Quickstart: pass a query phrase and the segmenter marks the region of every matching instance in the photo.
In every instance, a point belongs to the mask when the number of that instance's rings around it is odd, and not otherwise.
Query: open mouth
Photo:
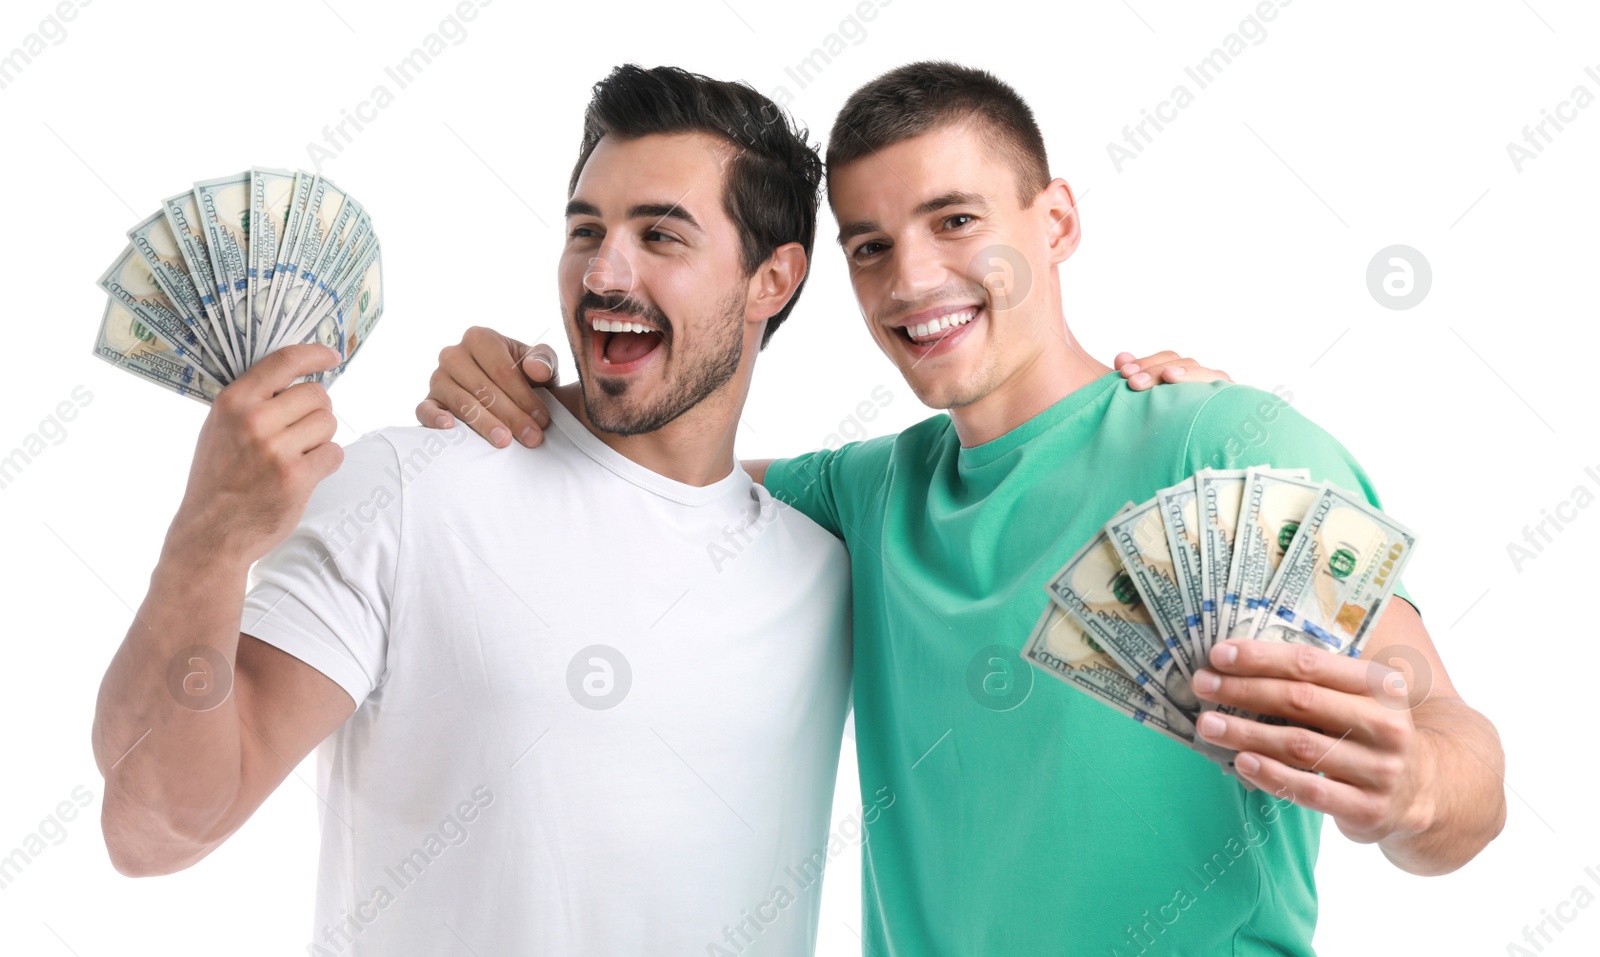
[[[912,345],[912,353],[922,356],[942,347],[947,348],[958,340],[984,316],[984,309],[975,306],[959,311],[946,314],[927,322],[897,327],[898,335]]]
[[[664,334],[651,326],[629,318],[590,313],[586,318],[589,324],[593,358],[597,372],[612,375],[629,373],[643,367],[664,343]]]

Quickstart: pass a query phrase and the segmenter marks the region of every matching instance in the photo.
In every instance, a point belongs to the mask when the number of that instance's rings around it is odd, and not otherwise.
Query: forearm
[[[776,459],[761,459],[759,460],[742,460],[740,465],[749,473],[756,484],[764,484],[766,473]]]
[[[1380,841],[1380,847],[1391,862],[1409,873],[1428,876],[1450,873],[1468,862],[1499,834],[1505,822],[1504,753],[1493,723],[1457,698],[1434,698],[1417,707],[1412,718],[1422,748],[1423,780],[1415,801],[1427,817],[1423,827]]]
[[[175,523],[167,538],[146,597],[99,688],[92,738],[96,762],[106,780],[102,822],[107,844],[119,868],[146,873],[178,868],[193,857],[202,838],[230,807],[239,786],[241,741],[236,696],[231,688],[248,564],[227,560],[222,549],[210,547]],[[176,692],[170,685],[174,659],[192,645],[215,649],[227,666],[208,678],[229,689],[225,700],[213,708],[204,698],[190,698],[181,684],[183,674],[201,670],[184,656]]]

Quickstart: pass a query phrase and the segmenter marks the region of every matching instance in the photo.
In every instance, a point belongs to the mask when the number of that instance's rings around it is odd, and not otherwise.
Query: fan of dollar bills
[[[371,220],[362,205],[325,178],[313,173],[257,168],[242,174],[196,183],[193,189],[165,200],[161,209],[128,231],[130,243],[99,280],[109,299],[94,349],[96,355],[134,374],[209,404],[223,387],[273,350],[292,344],[320,341],[340,352],[340,365],[296,379],[331,384],[344,370],[382,315],[381,253]]]
[[[1197,699],[1189,685],[1194,671],[1206,665],[1212,646],[1229,637],[1309,644],[1337,654],[1359,656],[1417,542],[1414,534],[1368,504],[1363,496],[1311,480],[1305,470],[1260,468],[1204,471],[1140,504],[1124,506],[1045,586],[1051,599],[1021,652],[1027,660],[1081,691],[1227,767],[1234,753],[1211,745],[1194,734],[1199,711],[1217,706]],[[1223,707],[1224,713],[1282,724],[1282,720]]]

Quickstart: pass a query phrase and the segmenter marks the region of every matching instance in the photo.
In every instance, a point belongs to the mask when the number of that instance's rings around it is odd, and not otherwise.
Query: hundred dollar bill
[[[120,303],[113,300],[107,303],[93,353],[103,360],[174,391],[208,404],[213,401],[221,388],[220,384],[212,380],[193,363],[189,357],[180,353],[141,323],[133,313]]]
[[[1244,470],[1218,470],[1204,469],[1196,473],[1197,496],[1200,525],[1202,598],[1200,660],[1207,661],[1216,641],[1218,613],[1227,581],[1237,520],[1242,497]]]
[[[1416,534],[1373,507],[1357,494],[1325,485],[1318,492],[1267,591],[1255,638],[1314,645],[1339,654],[1358,653],[1383,611],[1416,544]]]
[[[1244,483],[1243,500],[1238,519],[1227,586],[1224,593],[1218,638],[1253,637],[1268,587],[1320,487],[1318,483],[1263,467],[1248,469]]]
[[[1204,594],[1201,569],[1200,534],[1196,478],[1192,476],[1178,484],[1157,492],[1156,501],[1162,519],[1183,610],[1186,636],[1190,651],[1191,667],[1204,667],[1206,662],[1201,640],[1201,623]]]
[[[1181,713],[1172,711],[1167,705],[1141,688],[1083,629],[1081,625],[1054,602],[1048,602],[1022,651],[1022,656],[1035,666],[1104,704],[1171,739],[1190,747],[1195,740],[1193,724]]]
[[[343,360],[339,366],[320,373],[320,380],[326,387],[342,375],[381,317],[384,309],[382,274],[381,248],[375,248],[372,260],[353,293],[343,302],[338,322],[343,334]]]
[[[1104,528],[1111,546],[1147,609],[1163,644],[1172,650],[1177,667],[1186,679],[1192,677],[1194,669],[1192,649],[1187,640],[1188,631],[1183,597],[1167,536],[1159,499],[1153,498],[1108,521]]]
[[[99,285],[116,302],[121,304],[147,329],[165,341],[175,354],[191,361],[215,382],[227,381],[225,373],[204,343],[179,315],[171,300],[156,282],[138,252],[130,244],[116,259],[100,278]]]
[[[1102,528],[1045,586],[1052,599],[1074,617],[1092,638],[1117,661],[1136,683],[1181,714],[1189,716],[1198,712],[1198,699],[1194,696],[1188,677],[1178,668],[1172,650],[1163,642],[1138,592]]]
[[[302,267],[303,290],[299,301],[291,305],[291,311],[281,319],[288,327],[301,328],[324,307],[349,264],[349,255],[359,248],[351,244],[356,228],[366,217],[360,203],[346,194],[339,206],[337,214],[328,225],[328,231],[314,260]],[[361,238],[365,238],[366,232],[362,231]]]
[[[290,261],[304,222],[311,192],[317,179],[315,175],[301,171],[296,173],[286,219],[278,245],[268,297],[268,320],[272,327],[267,332],[269,343],[275,339],[276,327],[281,311],[281,300],[289,282]]]
[[[281,330],[280,339],[272,348],[314,339],[335,349],[343,356],[347,356],[343,341],[344,335],[342,304],[356,294],[359,284],[365,280],[378,254],[376,235],[372,235],[359,254],[359,259],[347,263],[347,267],[338,277],[330,278],[330,290],[309,313],[298,318],[295,325]]]
[[[285,327],[304,328],[304,318],[301,313],[308,291],[315,287],[314,267],[334,229],[340,211],[345,203],[346,194],[326,178],[319,176],[314,184],[289,258],[290,268],[279,304],[279,312],[275,318],[279,325],[274,337],[274,343],[289,344],[292,340],[279,340]]]
[[[212,328],[213,335],[209,337],[220,357],[225,354],[230,371],[235,377],[243,371],[245,364],[234,348],[218,296],[214,270],[196,199],[192,191],[165,198],[162,209],[171,230],[180,248],[190,276]]]
[[[249,258],[248,282],[253,338],[257,351],[267,337],[264,331],[270,324],[269,300],[278,257],[279,246],[282,241],[297,174],[290,171],[266,168],[253,168],[250,172],[251,205],[249,235]],[[260,355],[253,355],[252,361],[258,360]]]
[[[322,315],[336,307],[340,293],[364,269],[377,241],[376,235],[372,231],[370,218],[362,211],[349,223],[337,239],[337,246],[325,264],[317,269],[316,289],[301,306],[300,313],[291,323],[281,328],[272,347],[290,343],[295,334],[302,333],[307,326],[319,322]]]
[[[194,191],[203,229],[210,249],[218,298],[240,357],[251,357],[251,330],[248,273],[249,255],[250,173],[245,173],[196,183]]]
[[[209,323],[199,293],[189,275],[182,252],[163,211],[157,212],[130,229],[127,234],[132,247],[139,255],[162,292],[166,293],[172,306],[216,368],[227,369],[225,358],[210,346]]]

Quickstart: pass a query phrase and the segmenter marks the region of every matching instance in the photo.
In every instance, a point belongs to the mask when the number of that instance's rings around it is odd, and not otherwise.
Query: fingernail
[[[1236,662],[1238,655],[1238,649],[1236,645],[1224,643],[1215,646],[1210,657],[1213,663],[1222,666],[1229,666]]]
[[[519,435],[519,439],[525,446],[532,447],[537,439],[537,433],[533,427],[529,426],[524,428]]]
[[[1182,367],[1176,367],[1171,370],[1172,375],[1176,377],[1180,377],[1186,374],[1186,370]]]
[[[446,414],[439,414],[434,421],[434,428],[447,429],[452,427],[453,423],[453,418]]]
[[[531,361],[536,361],[544,365],[548,371],[548,374],[553,375],[555,370],[552,362],[546,357],[542,355],[534,355],[529,357]]]
[[[1261,765],[1259,759],[1253,755],[1246,753],[1241,753],[1235,759],[1235,767],[1246,775],[1253,775],[1259,772]]]
[[[1129,381],[1133,384],[1142,386],[1149,384],[1150,376],[1146,373],[1138,373],[1138,374],[1131,376]]]
[[[1226,722],[1222,717],[1213,712],[1205,712],[1200,716],[1197,726],[1200,733],[1209,738],[1217,738],[1222,736],[1226,729]]]
[[[1201,693],[1213,693],[1220,687],[1220,677],[1214,672],[1207,670],[1195,672],[1192,683],[1194,690]]]
[[[509,431],[503,427],[496,427],[491,431],[490,438],[491,444],[497,447],[503,447],[509,442],[511,437]]]
[[[533,417],[536,423],[541,429],[550,427],[550,417],[547,412],[540,410]]]
[[[1122,367],[1122,371],[1127,375],[1131,376],[1139,371],[1139,367],[1138,363],[1128,363]]]

